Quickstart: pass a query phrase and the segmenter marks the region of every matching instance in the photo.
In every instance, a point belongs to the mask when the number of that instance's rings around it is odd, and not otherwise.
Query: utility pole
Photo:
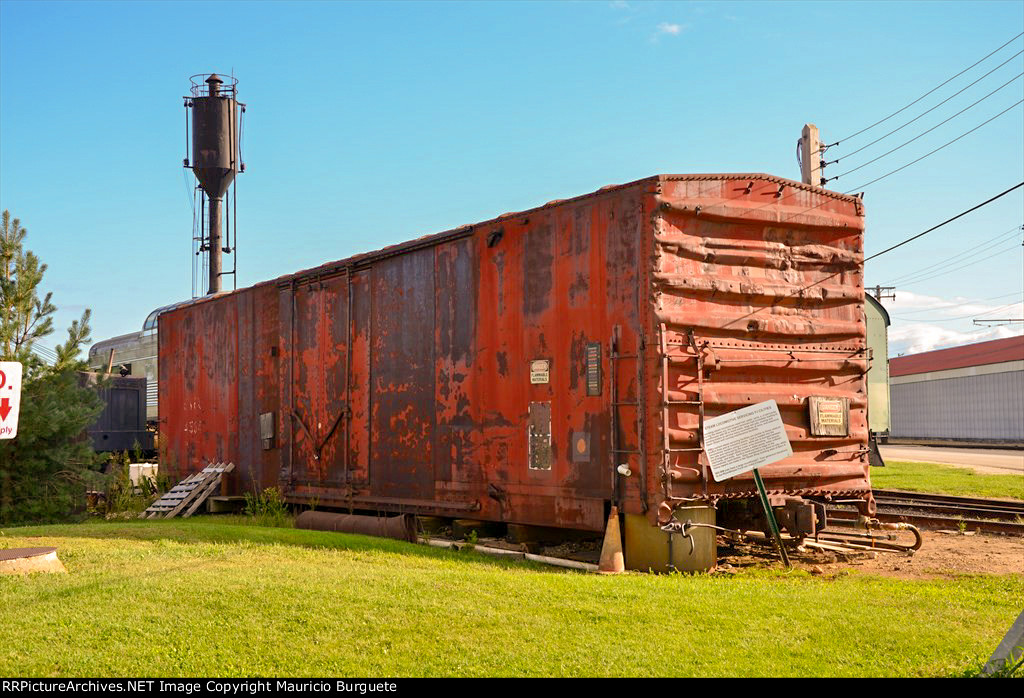
[[[825,181],[822,175],[822,155],[823,151],[818,128],[813,124],[807,123],[803,128],[801,137],[798,142],[798,158],[801,168],[802,183],[824,187]]]
[[[871,291],[875,298],[880,302],[884,298],[895,300],[895,294],[884,294],[883,291],[894,291],[896,287],[891,287],[876,285],[873,289],[867,286],[866,290]]]

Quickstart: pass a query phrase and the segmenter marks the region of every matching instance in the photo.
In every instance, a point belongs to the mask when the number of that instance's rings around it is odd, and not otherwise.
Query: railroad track
[[[962,529],[1024,536],[1024,502],[952,496],[893,490],[874,490],[878,511],[876,518],[883,522],[903,522],[912,524],[920,528]],[[857,517],[851,510],[840,508],[830,508],[829,516],[838,519],[848,519]]]
[[[964,515],[969,514],[976,517],[1012,520],[1018,517],[1024,520],[1024,502],[1007,500],[972,498],[894,490],[874,490],[875,499],[879,506],[911,508],[924,513]]]

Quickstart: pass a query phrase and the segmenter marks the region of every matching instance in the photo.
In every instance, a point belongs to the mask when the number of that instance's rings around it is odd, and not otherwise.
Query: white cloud
[[[890,357],[919,353],[936,349],[953,347],[977,342],[1021,335],[1024,331],[1021,325],[1002,325],[988,328],[980,327],[974,331],[963,332],[946,328],[934,324],[912,323],[895,328],[890,327],[889,338],[889,349]]]
[[[897,290],[895,302],[887,300],[884,304],[891,315],[892,325],[889,329],[889,356],[917,353],[982,341],[1024,334],[1024,325],[1016,324],[992,326],[977,326],[972,323],[975,318],[1024,318],[1024,304],[1017,293],[980,301],[961,297],[945,298]]]
[[[681,24],[677,23],[661,22],[656,28],[650,39],[651,43],[658,43],[659,39],[664,36],[677,36],[689,29],[691,25],[687,23]]]
[[[945,298],[904,291],[897,291],[895,301],[885,300],[885,306],[894,320],[898,318],[907,320],[928,321],[948,320],[962,318],[969,321],[974,318],[998,311],[1000,313],[1006,312],[1016,317],[1021,311],[1020,292],[1015,292],[994,298],[979,300],[973,300],[962,297]]]
[[[633,19],[639,15],[640,8],[633,4],[624,0],[613,0],[607,4],[616,17],[614,24],[621,26],[630,23]]]

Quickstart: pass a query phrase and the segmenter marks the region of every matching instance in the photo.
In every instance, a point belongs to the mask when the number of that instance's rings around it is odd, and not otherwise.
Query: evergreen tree
[[[102,404],[96,392],[84,386],[79,373],[87,367],[79,355],[83,344],[89,340],[89,309],[69,327],[67,341],[56,348],[56,361],[50,366],[31,351],[33,344],[53,332],[53,315],[56,311],[50,292],[39,298],[39,288],[47,268],[34,253],[24,249],[25,228],[4,209],[0,224],[0,361],[20,361],[24,367],[18,435],[13,439],[0,441],[0,524],[52,521],[65,518],[73,511],[86,483],[95,477],[96,458],[84,431],[102,412]]]

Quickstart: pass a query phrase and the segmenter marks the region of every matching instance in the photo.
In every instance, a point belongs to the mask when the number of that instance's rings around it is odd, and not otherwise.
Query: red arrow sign
[[[0,440],[16,438],[20,411],[21,386],[23,367],[19,362],[0,362],[0,412]]]

